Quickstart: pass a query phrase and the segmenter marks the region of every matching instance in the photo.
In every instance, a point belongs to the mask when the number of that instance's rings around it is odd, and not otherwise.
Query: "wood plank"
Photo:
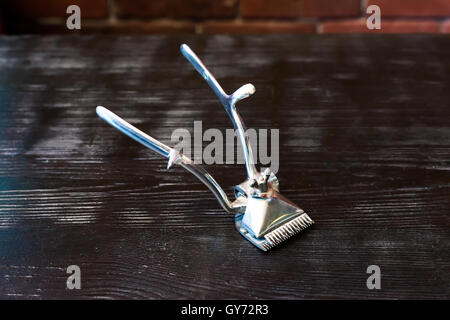
[[[450,183],[449,38],[445,36],[307,36],[115,37],[14,36],[0,38],[0,298],[14,299],[91,298],[201,298],[295,299],[300,298],[450,298]],[[279,177],[283,194],[306,210],[317,224],[310,230],[266,254],[257,250],[235,231],[232,216],[223,211],[205,187],[182,168],[165,169],[167,161],[109,127],[95,115],[95,106],[104,105],[168,145],[172,131],[180,127],[193,131],[193,122],[203,120],[203,128],[231,129],[231,123],[211,91],[180,54],[178,47],[185,40],[199,55],[229,92],[250,81],[257,87],[256,95],[240,103],[240,111],[250,128],[280,129],[280,162]],[[208,165],[208,169],[231,196],[233,186],[246,178],[243,165]],[[66,290],[66,268],[75,263],[82,269],[82,290]],[[374,263],[382,269],[382,290],[368,290],[366,268]]]

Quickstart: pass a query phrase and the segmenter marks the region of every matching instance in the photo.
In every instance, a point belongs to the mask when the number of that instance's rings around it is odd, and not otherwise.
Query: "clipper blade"
[[[242,223],[242,221],[244,214],[236,214],[235,219],[236,227],[241,234],[254,245],[263,251],[267,251],[276,246],[295,235],[306,229],[314,224],[314,222],[306,213],[302,212],[301,214],[279,226],[275,229],[258,238],[252,235],[245,227]]]

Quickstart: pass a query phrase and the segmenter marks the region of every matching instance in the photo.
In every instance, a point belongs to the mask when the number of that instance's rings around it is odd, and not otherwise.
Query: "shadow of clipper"
[[[181,153],[146,134],[125,121],[104,107],[99,106],[96,111],[99,116],[111,125],[137,141],[168,159],[168,169],[175,164],[181,166],[193,174],[209,188],[226,211],[235,215],[235,224],[237,229],[244,237],[261,250],[266,251],[270,249],[310,226],[315,222],[300,208],[281,195],[279,191],[279,183],[274,173],[267,169],[262,172],[258,171],[253,162],[253,155],[249,139],[245,133],[246,127],[236,108],[236,103],[241,100],[250,96],[256,91],[252,84],[246,84],[230,95],[226,94],[217,81],[196,55],[187,45],[183,44],[180,49],[182,53],[207,82],[219,99],[232,122],[237,132],[242,145],[247,175],[247,180],[235,187],[235,201],[231,202],[221,187],[206,170]]]

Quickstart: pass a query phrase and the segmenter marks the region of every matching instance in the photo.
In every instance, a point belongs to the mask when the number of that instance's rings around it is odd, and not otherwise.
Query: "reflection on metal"
[[[168,159],[168,169],[175,164],[180,165],[193,174],[211,190],[221,205],[226,211],[235,215],[235,225],[239,232],[254,245],[262,250],[266,251],[315,223],[312,219],[301,209],[279,193],[279,183],[274,173],[267,168],[262,172],[258,171],[254,163],[252,149],[248,138],[245,133],[246,127],[236,108],[237,102],[252,95],[255,91],[255,87],[251,84],[244,85],[230,95],[226,94],[217,81],[197,56],[187,45],[183,44],[180,49],[182,53],[207,82],[219,99],[233,123],[243,147],[245,163],[248,179],[235,187],[236,200],[231,202],[224,191],[208,172],[181,153],[146,134],[122,119],[104,107],[98,106],[96,110],[99,117],[125,134]]]

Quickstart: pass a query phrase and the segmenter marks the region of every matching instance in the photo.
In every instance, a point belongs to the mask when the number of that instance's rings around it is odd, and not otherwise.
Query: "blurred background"
[[[105,33],[128,34],[138,33],[145,34],[188,33],[207,34],[225,33],[240,34],[289,33],[331,33],[362,32],[411,33],[450,33],[450,0],[2,0],[0,6],[0,34],[47,33]],[[73,3],[81,8],[81,30],[74,31],[66,29],[66,8]],[[381,8],[381,30],[369,30],[366,26],[366,7],[374,3]]]

